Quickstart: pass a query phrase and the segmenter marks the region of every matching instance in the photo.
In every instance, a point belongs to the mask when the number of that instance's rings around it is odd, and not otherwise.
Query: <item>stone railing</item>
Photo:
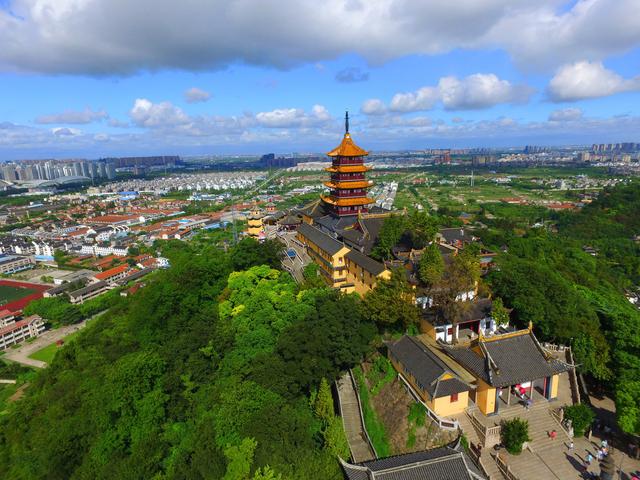
[[[542,342],[542,347],[547,350],[554,352],[564,352],[568,349],[570,348],[569,346],[553,344],[545,342],[543,344]]]
[[[572,399],[574,404],[581,403],[581,397],[580,390],[578,382],[578,374],[576,368],[572,368],[568,371],[571,387]],[[566,356],[568,364],[574,365],[574,360],[571,348],[569,347],[566,352]]]
[[[467,410],[466,412],[479,437],[481,445],[485,448],[490,448],[499,443],[500,441],[501,427],[500,425],[492,426],[487,426],[480,420],[476,416],[474,411]]]
[[[495,455],[495,459],[498,467],[500,471],[504,476],[508,480],[520,480],[518,476],[514,473],[504,459],[500,455],[498,451]]]

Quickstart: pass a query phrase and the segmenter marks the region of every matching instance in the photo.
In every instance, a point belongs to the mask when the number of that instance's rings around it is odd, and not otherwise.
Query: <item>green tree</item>
[[[346,460],[350,455],[349,445],[346,436],[342,420],[340,417],[334,416],[329,421],[322,433],[324,442],[325,449],[329,451],[332,455]]]
[[[616,387],[616,410],[618,423],[624,432],[637,435],[640,434],[640,381],[638,381],[638,372],[637,370],[635,376],[629,375],[620,379]]]
[[[433,241],[437,232],[438,224],[437,220],[424,211],[415,211],[408,217],[408,225],[404,228],[408,228],[407,236],[412,248],[417,249],[425,248],[429,243]]]
[[[428,288],[432,288],[439,284],[444,274],[445,266],[440,250],[436,242],[432,242],[428,247],[426,247],[420,259],[418,271],[421,282],[425,284]]]
[[[502,299],[499,297],[495,297],[492,302],[492,306],[491,315],[497,325],[507,325],[510,319],[510,315],[508,309],[504,305]]]
[[[382,327],[401,327],[406,329],[410,326],[418,323],[418,310],[414,303],[414,293],[413,288],[407,280],[405,272],[401,269],[394,269],[389,280],[382,280],[378,282],[376,288],[370,291],[365,295],[364,304],[365,309],[369,318]]]
[[[256,449],[257,443],[253,438],[244,438],[238,446],[229,446],[224,450],[224,454],[228,461],[227,470],[222,480],[249,480],[249,476],[253,462],[255,449]]]
[[[514,455],[520,454],[524,443],[530,440],[528,429],[528,421],[517,417],[510,420],[506,420],[501,423],[501,440],[508,452]]]
[[[283,250],[283,245],[279,242],[275,240],[266,240],[262,243],[250,237],[243,238],[233,249],[231,253],[232,265],[235,270],[244,270],[256,265],[265,264],[277,268],[280,264],[280,256]]]
[[[330,386],[324,376],[321,380],[319,388],[315,399],[314,410],[315,415],[326,425],[335,416],[334,412],[333,399]]]
[[[301,288],[305,289],[320,288],[327,288],[327,283],[320,277],[319,267],[316,263],[312,262],[304,267],[303,271],[303,275],[304,281]]]
[[[392,248],[397,245],[408,227],[407,217],[403,215],[391,215],[385,219],[380,231],[374,247],[371,253],[371,256],[379,260],[389,259],[391,256]]]
[[[583,436],[592,424],[595,418],[595,414],[589,406],[584,404],[574,404],[576,405],[571,405],[564,408],[564,418],[571,420],[575,436]]]
[[[284,480],[281,474],[277,474],[270,466],[266,466],[263,468],[258,468],[251,480]]]

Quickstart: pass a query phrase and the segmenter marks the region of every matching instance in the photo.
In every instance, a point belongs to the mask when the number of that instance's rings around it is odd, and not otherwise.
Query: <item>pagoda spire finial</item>
[[[349,120],[348,109],[345,113],[345,133],[349,134]]]

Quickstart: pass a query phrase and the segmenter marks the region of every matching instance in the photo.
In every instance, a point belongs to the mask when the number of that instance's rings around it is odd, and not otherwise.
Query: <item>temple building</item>
[[[530,324],[527,329],[485,337],[481,335],[467,346],[444,347],[444,351],[475,378],[475,390],[470,391],[470,398],[485,415],[498,414],[501,407],[507,407],[524,399],[535,400],[554,400],[558,395],[559,375],[574,367],[556,359],[540,345]]]
[[[322,201],[328,206],[328,210],[337,216],[355,215],[368,212],[367,206],[375,202],[366,195],[368,190],[374,183],[367,180],[365,174],[371,168],[364,165],[364,159],[369,153],[356,145],[351,138],[349,131],[349,120],[347,111],[345,118],[345,133],[341,144],[326,155],[332,158],[332,166],[326,169],[330,174],[330,180],[323,184],[330,189],[328,194],[321,197]]]
[[[348,463],[340,459],[341,464],[348,480],[482,480],[486,479],[479,468],[465,451],[459,440],[453,444],[422,451],[367,461],[355,464]]]
[[[251,211],[247,219],[247,234],[251,237],[256,239],[260,239],[264,238],[264,228],[263,221],[264,215],[262,211],[256,206]]]
[[[368,152],[356,145],[349,132],[348,112],[345,117],[345,133],[340,145],[327,154],[332,160],[332,166],[327,168],[331,178],[323,184],[330,190],[317,200],[297,211],[302,218],[302,223],[297,228],[297,239],[306,249],[313,261],[318,264],[321,275],[329,285],[346,293],[355,292],[362,295],[376,286],[379,279],[389,279],[391,273],[383,264],[369,257],[372,248],[385,219],[392,212],[368,207],[375,201],[367,196],[367,191],[374,183],[367,180],[365,175],[371,168],[363,163]]]

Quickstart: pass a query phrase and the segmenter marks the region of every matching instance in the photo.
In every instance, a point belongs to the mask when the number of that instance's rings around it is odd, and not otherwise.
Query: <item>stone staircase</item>
[[[339,379],[336,383],[340,405],[340,410],[346,435],[352,456],[352,461],[356,463],[374,459],[375,455],[366,436],[364,424],[362,420],[359,399],[355,390],[351,375],[348,371],[343,377]]]
[[[517,417],[528,420],[530,440],[527,447],[520,455],[514,456],[502,450],[500,455],[511,468],[512,472],[521,480],[545,478],[551,480],[565,480],[582,478],[579,469],[579,461],[568,459],[569,451],[567,447],[570,438],[551,413],[550,406],[547,402],[537,402],[527,411],[521,407],[511,407],[500,412],[500,419],[509,419]],[[583,458],[589,445],[586,439],[575,439],[575,451]],[[553,429],[558,433],[554,441],[548,435]]]
[[[504,478],[499,469],[494,459],[490,454],[490,449],[483,449],[480,459],[483,468],[489,477],[489,480],[503,480]],[[462,430],[470,445],[476,445],[480,443],[480,437],[476,428],[467,414],[457,415],[457,419]]]

